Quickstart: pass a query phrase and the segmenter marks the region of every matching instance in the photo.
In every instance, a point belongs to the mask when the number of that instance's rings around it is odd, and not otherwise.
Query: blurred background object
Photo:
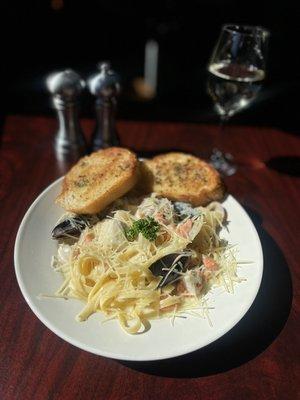
[[[230,123],[277,126],[296,133],[299,128],[300,116],[298,110],[300,79],[300,59],[297,55],[299,34],[298,29],[298,5],[290,0],[283,2],[254,1],[246,4],[237,0],[193,0],[186,2],[175,0],[164,0],[157,2],[127,2],[119,0],[106,1],[102,0],[86,2],[70,0],[32,1],[20,2],[4,0],[2,15],[6,30],[4,39],[2,73],[5,77],[2,114],[50,114],[49,100],[44,85],[44,79],[50,71],[71,66],[86,79],[94,70],[98,60],[109,59],[122,78],[123,89],[117,118],[140,120],[159,120],[205,122],[216,122],[217,118],[211,100],[206,92],[206,69],[212,48],[217,40],[221,26],[225,23],[260,25],[270,30],[271,35],[266,84],[251,106],[234,116]],[[94,112],[93,101],[86,93],[82,107],[82,116],[92,117]]]

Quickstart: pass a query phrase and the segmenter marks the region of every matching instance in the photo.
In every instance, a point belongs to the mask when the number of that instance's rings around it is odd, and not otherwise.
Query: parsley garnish
[[[125,235],[127,239],[127,240],[132,241],[136,239],[139,233],[142,233],[143,236],[150,241],[154,241],[160,228],[158,223],[151,217],[146,217],[148,218],[138,220],[133,222],[132,226],[129,228],[125,229]]]

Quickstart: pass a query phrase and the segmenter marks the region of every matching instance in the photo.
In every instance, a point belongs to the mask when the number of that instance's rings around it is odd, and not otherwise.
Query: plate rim
[[[21,263],[19,259],[20,248],[23,234],[27,221],[35,207],[44,196],[63,179],[63,175],[49,185],[39,194],[26,211],[19,226],[15,240],[14,251],[14,268],[17,281],[22,294],[28,306],[38,319],[52,332],[65,341],[80,349],[94,354],[113,359],[141,362],[146,361],[156,361],[173,358],[185,355],[201,349],[219,339],[236,326],[239,321],[244,317],[252,305],[256,297],[261,286],[264,267],[264,261],[262,245],[256,228],[244,207],[230,194],[227,195],[226,200],[229,197],[245,216],[254,235],[258,246],[258,261],[259,269],[258,284],[256,289],[253,293],[251,299],[238,315],[233,321],[230,327],[224,327],[224,329],[219,329],[217,335],[212,335],[210,340],[208,340],[204,346],[193,345],[181,350],[173,351],[171,354],[147,356],[130,356],[116,353],[112,353],[105,350],[98,351],[99,349],[82,343],[73,338],[54,326],[48,318],[43,315],[30,299],[31,295],[27,290],[25,285],[21,277]]]

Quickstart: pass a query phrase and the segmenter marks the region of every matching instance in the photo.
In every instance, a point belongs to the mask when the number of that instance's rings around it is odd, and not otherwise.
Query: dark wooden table
[[[1,138],[0,159],[0,199],[1,203],[0,272],[0,400],[84,399],[177,399],[181,400],[206,399],[212,400],[255,399],[295,400],[299,397],[299,368],[300,250],[300,216],[299,212],[300,186],[299,172],[300,138],[274,129],[246,127],[228,127],[227,132],[220,139],[217,127],[191,124],[120,122],[118,127],[123,144],[146,154],[163,149],[179,149],[197,154],[205,154],[210,146],[218,144],[235,155],[241,164],[237,174],[226,179],[228,189],[248,211],[259,233],[263,246],[265,266],[261,289],[252,307],[240,323],[222,338],[203,349],[186,356],[160,362],[138,363],[112,360],[84,352],[63,341],[45,327],[30,310],[22,296],[16,281],[13,262],[13,250],[16,233],[24,213],[37,195],[55,179],[63,174],[69,166],[57,160],[52,148],[53,133],[56,125],[54,120],[41,117],[27,117],[11,116],[6,119]],[[93,126],[92,121],[82,121],[85,131],[90,132]]]

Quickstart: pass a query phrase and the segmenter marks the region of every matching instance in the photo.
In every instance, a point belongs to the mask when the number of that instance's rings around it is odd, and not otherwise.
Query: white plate
[[[40,298],[38,294],[53,294],[61,284],[62,278],[59,274],[54,272],[50,265],[51,257],[56,251],[56,242],[50,239],[51,231],[62,213],[61,209],[55,205],[54,200],[60,189],[61,178],[44,190],[31,206],[24,217],[18,232],[15,245],[15,269],[18,282],[24,298],[38,318],[51,330],[64,340],[82,349],[99,355],[118,359],[140,361],[164,359],[182,355],[198,349],[218,339],[233,327],[243,317],[256,297],[261,282],[263,267],[263,261],[262,250],[259,238],[252,222],[240,204],[230,194],[225,201],[224,205],[228,213],[229,223],[229,234],[224,230],[223,237],[228,239],[232,243],[237,245],[239,260],[251,260],[252,264],[243,264],[238,271],[238,275],[248,280],[235,286],[235,294],[231,295],[219,289],[215,289],[209,296],[209,303],[215,308],[209,313],[213,324],[212,328],[205,319],[190,317],[186,319],[176,319],[173,327],[168,319],[151,321],[151,329],[143,334],[133,336],[126,334],[115,320],[100,324],[103,317],[100,313],[96,313],[85,322],[79,323],[75,321],[75,316],[82,308],[83,304],[79,301],[58,299]]]

